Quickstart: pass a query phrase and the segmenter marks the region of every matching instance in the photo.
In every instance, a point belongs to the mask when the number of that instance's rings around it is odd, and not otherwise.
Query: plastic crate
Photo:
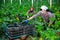
[[[8,25],[6,28],[5,33],[8,37],[12,39],[19,38],[23,35],[29,35],[34,36],[35,32],[35,26],[30,24],[31,25],[26,24],[28,25],[23,25],[19,24],[19,26],[17,25],[18,26],[14,26]]]

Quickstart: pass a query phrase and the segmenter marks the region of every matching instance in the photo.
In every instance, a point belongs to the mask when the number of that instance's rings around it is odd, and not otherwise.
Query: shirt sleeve
[[[27,14],[27,18],[29,18],[28,13],[29,15],[30,10],[28,10],[26,16]]]
[[[27,14],[29,14],[30,10],[29,11],[28,9]]]
[[[41,15],[41,14],[40,10],[39,12],[28,19],[29,20],[30,20],[37,17],[37,16]]]
[[[53,12],[51,15],[50,13],[50,20],[49,24],[52,24],[54,22],[55,18],[55,16]]]
[[[40,10],[39,12],[31,17],[35,18],[40,15],[41,15],[41,14]]]

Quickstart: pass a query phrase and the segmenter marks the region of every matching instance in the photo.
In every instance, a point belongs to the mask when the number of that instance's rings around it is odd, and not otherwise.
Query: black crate
[[[33,25],[27,25],[29,24],[25,25],[21,25],[21,24],[18,26],[19,25],[15,26],[9,26],[11,25],[7,26],[6,31],[6,35],[10,38],[14,39],[15,38],[19,38],[23,35],[29,35],[33,36],[35,33],[35,26]]]

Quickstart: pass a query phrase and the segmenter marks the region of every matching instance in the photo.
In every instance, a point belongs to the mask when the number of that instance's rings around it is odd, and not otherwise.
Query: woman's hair
[[[42,10],[41,8],[40,11]]]
[[[30,7],[30,10],[32,8],[34,11],[34,8],[33,7]]]
[[[54,12],[49,9],[48,9],[45,11],[53,13]],[[41,8],[40,10],[42,10]]]
[[[54,12],[49,9],[48,9],[45,11],[53,13]]]

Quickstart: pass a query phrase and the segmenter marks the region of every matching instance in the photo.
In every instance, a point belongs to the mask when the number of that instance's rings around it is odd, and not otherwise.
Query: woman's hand
[[[27,25],[28,21],[29,20],[24,20],[24,24],[25,22]]]

